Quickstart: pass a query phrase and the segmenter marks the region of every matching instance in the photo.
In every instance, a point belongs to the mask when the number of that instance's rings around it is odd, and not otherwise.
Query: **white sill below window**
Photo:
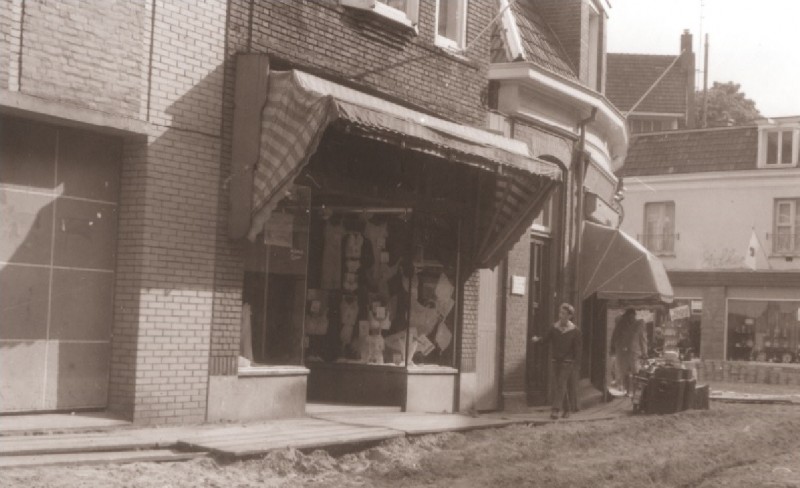
[[[237,372],[239,377],[253,377],[284,376],[304,376],[310,374],[307,367],[290,365],[284,366],[260,365],[252,365],[250,366],[239,366]]]
[[[452,39],[437,34],[435,38],[434,44],[439,47],[444,49],[453,54],[461,54],[463,51],[463,46],[460,46],[458,42]]]
[[[344,6],[360,10],[370,11],[394,23],[404,26],[417,32],[417,26],[415,21],[410,18],[406,12],[389,6],[379,1],[373,0],[340,0],[340,4]]]

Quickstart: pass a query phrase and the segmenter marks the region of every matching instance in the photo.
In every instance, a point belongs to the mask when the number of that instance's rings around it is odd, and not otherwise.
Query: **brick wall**
[[[0,5],[0,89],[19,90],[19,58],[21,46],[22,20],[22,0],[1,0]]]
[[[140,52],[144,27],[149,21],[145,14],[144,0],[126,1],[43,0],[34,2],[24,2],[21,20],[22,31],[20,91],[38,97],[123,116],[137,116],[140,108],[143,70],[147,60]],[[19,2],[5,0],[5,4]]]
[[[205,420],[212,322],[215,316],[224,322],[231,319],[230,295],[237,292],[216,284],[217,276],[224,273],[217,268],[219,228],[226,225],[224,182],[221,171],[224,37],[227,8],[225,1],[196,2],[191,4],[157,1],[149,8],[152,15],[153,60],[146,92],[147,110],[142,112],[153,125],[151,136],[126,142],[120,213],[115,338],[110,385],[110,409],[124,413],[140,424],[192,423]],[[227,337],[228,349],[238,348],[238,337]]]
[[[726,318],[726,291],[725,287],[708,287],[703,290],[703,309],[701,321],[702,325],[701,338],[701,346],[700,357],[707,360],[721,360],[725,359],[724,341]]]
[[[221,159],[220,171],[222,186],[220,190],[225,197],[220,199],[218,211],[219,218],[216,234],[218,244],[216,260],[213,326],[211,334],[209,375],[237,375],[237,360],[239,353],[241,322],[241,290],[244,276],[242,258],[242,251],[237,243],[228,238],[228,224],[227,220],[229,201],[227,197],[228,188],[227,184],[231,176],[231,151],[233,124],[235,75],[236,69],[236,53],[247,52],[250,36],[248,27],[250,16],[249,2],[230,2],[228,9],[228,29],[226,34],[225,55],[222,90]]]
[[[251,18],[244,19],[237,15],[231,15],[231,36],[249,27],[244,21],[252,21],[252,31],[248,50],[252,52],[267,53],[276,58],[290,60],[297,66],[317,70],[322,74],[363,89],[377,92],[450,119],[483,127],[486,119],[487,87],[486,73],[490,43],[488,30],[471,46],[465,57],[450,55],[434,45],[435,2],[420,1],[418,36],[408,29],[390,24],[374,15],[339,6],[337,1],[313,1],[275,0],[250,4],[245,0],[233,0],[231,11],[244,12],[252,6]],[[496,6],[493,0],[470,1],[467,23],[467,40],[472,42],[495,15]]]
[[[461,372],[474,372],[476,368],[477,338],[478,305],[479,293],[479,273],[477,270],[467,279],[463,289],[463,309],[461,325]]]

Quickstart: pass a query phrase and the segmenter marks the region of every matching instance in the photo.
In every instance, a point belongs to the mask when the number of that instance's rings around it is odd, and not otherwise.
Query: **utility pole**
[[[705,35],[704,60],[704,67],[703,71],[704,77],[703,102],[703,107],[702,111],[703,115],[702,120],[702,128],[707,128],[707,119],[708,97],[708,57],[709,49],[708,34]]]

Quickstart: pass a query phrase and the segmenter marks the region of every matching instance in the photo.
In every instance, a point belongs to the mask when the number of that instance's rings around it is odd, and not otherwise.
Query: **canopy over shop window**
[[[513,245],[528,226],[561,176],[561,170],[556,164],[531,157],[527,144],[486,131],[454,123],[412,110],[305,73],[294,70],[269,73],[267,98],[261,119],[261,139],[258,158],[253,177],[252,214],[249,236],[253,238],[260,231],[272,210],[315,152],[326,128],[335,123],[343,124],[346,129],[358,135],[485,169],[493,174],[494,202],[482,206],[477,265],[492,265]]]
[[[666,272],[660,260],[635,240],[620,230],[592,223],[586,221],[583,231],[583,241],[580,260],[582,297],[584,300],[596,292],[601,299],[656,301],[670,303],[673,299],[673,290]]]

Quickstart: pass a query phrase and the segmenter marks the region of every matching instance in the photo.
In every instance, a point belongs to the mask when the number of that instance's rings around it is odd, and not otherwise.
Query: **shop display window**
[[[677,349],[682,360],[688,360],[699,357],[700,350],[701,334],[702,300],[696,299],[675,299],[668,312],[664,316],[661,333],[661,339],[667,349]]]
[[[800,362],[800,301],[728,300],[727,327],[727,360],[785,363]]]
[[[305,361],[405,366],[425,364],[453,366],[456,297],[457,225],[404,208],[373,208],[322,206],[312,211],[307,301],[305,308]]]
[[[280,201],[254,242],[245,242],[245,267],[242,302],[242,328],[240,354],[248,362],[266,365],[302,365],[303,329],[306,312],[306,274],[308,259],[310,192],[306,187],[295,187],[284,199]]]

